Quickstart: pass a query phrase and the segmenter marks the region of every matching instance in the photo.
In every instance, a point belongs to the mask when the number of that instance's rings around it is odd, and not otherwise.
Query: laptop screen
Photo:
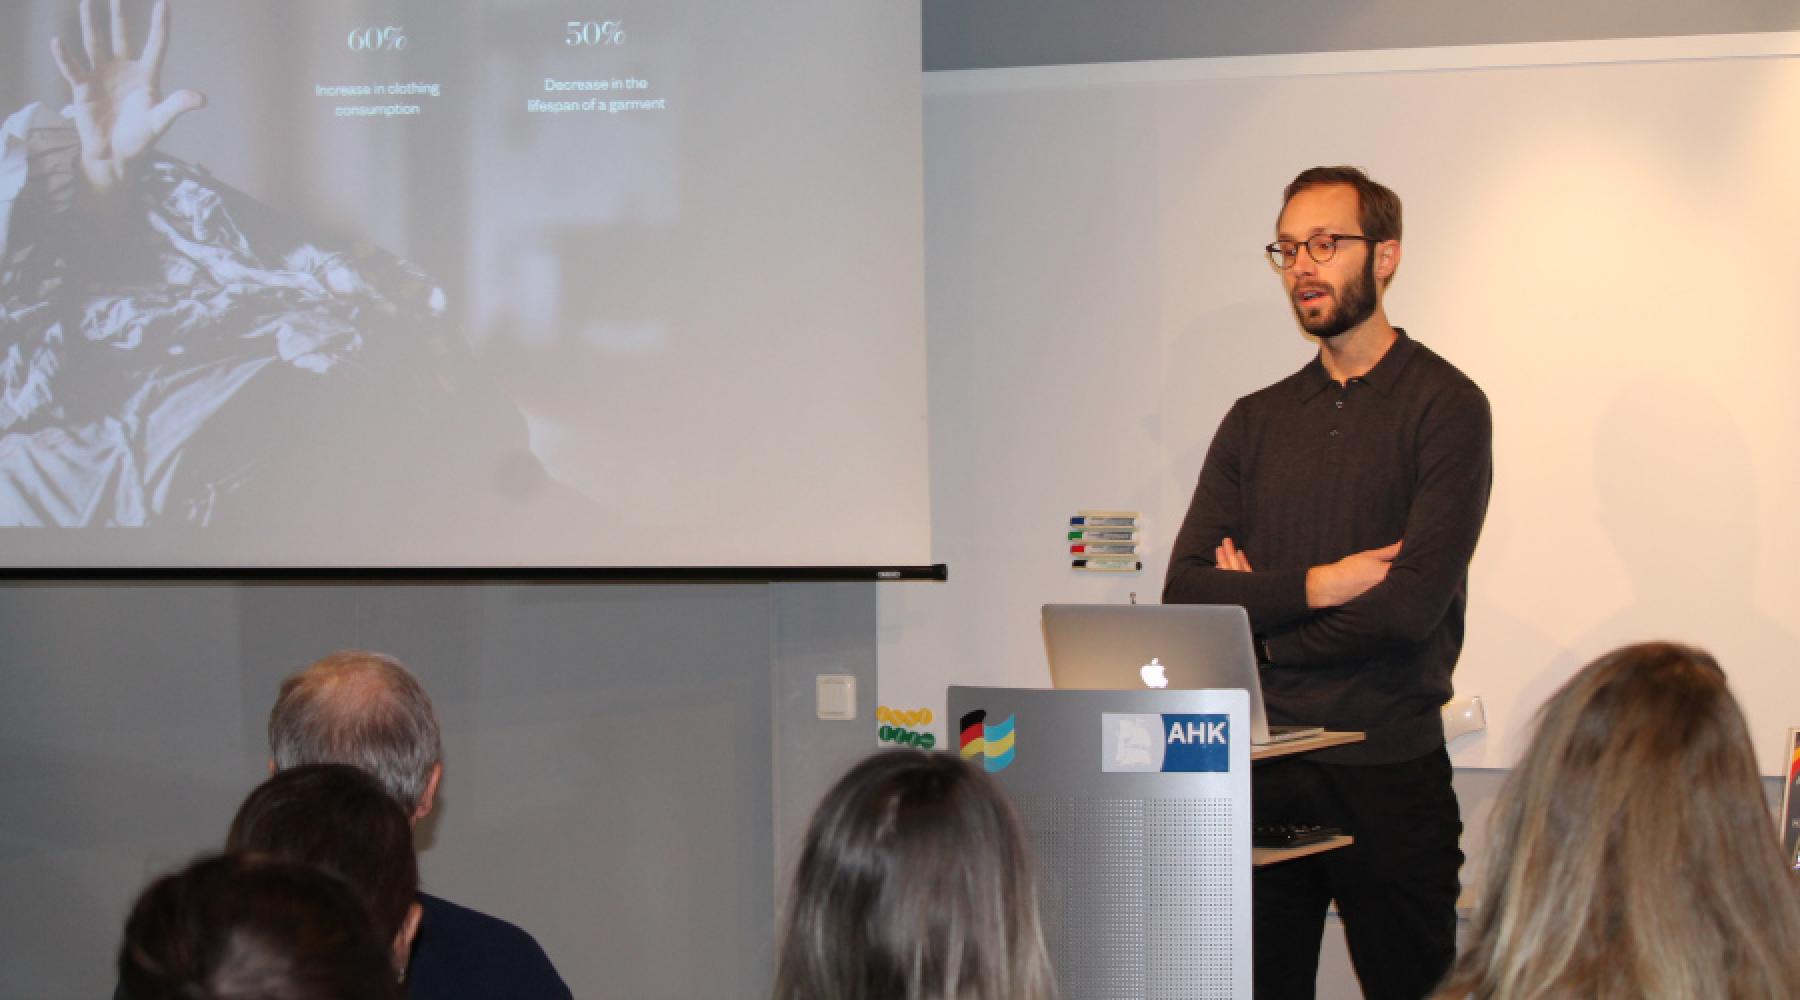
[[[1242,689],[1249,692],[1252,742],[1265,745],[1270,740],[1247,612],[1242,607],[1218,605],[1075,605],[1051,604],[1043,606],[1043,625],[1053,686],[1063,690]]]

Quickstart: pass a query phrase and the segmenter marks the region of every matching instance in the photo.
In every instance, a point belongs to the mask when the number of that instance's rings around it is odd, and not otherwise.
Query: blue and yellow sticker
[[[1016,718],[1011,714],[999,722],[988,723],[986,710],[978,709],[964,715],[959,722],[959,738],[960,754],[964,759],[979,760],[988,772],[998,772],[1009,766],[1015,758]]]

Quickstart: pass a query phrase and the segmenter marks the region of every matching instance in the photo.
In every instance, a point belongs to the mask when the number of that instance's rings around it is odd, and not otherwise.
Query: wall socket
[[[856,717],[856,677],[852,675],[837,675],[823,674],[816,677],[816,710],[818,719],[833,721],[853,721]]]
[[[1442,709],[1446,744],[1461,736],[1484,731],[1486,727],[1485,707],[1479,695],[1466,698],[1453,699],[1445,704]]]

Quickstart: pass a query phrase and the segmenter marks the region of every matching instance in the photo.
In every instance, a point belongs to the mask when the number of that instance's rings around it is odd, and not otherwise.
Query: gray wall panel
[[[1256,3],[1194,2],[1190,0],[1129,0],[1125,3],[1097,4],[1065,0],[923,0],[923,64],[926,71],[1456,45],[1603,39],[1800,30],[1800,5],[1788,0],[1722,0],[1713,4],[1686,0],[1600,0],[1581,4],[1554,0],[1521,0],[1509,4],[1435,3],[1430,0],[1367,0],[1359,3],[1318,0],[1266,0]]]
[[[354,645],[386,650],[409,662],[432,694],[445,724],[446,770],[438,812],[420,828],[422,878],[433,892],[519,922],[539,938],[580,997],[753,997],[766,994],[772,951],[778,852],[788,851],[827,782],[873,744],[874,585],[865,584],[728,586],[12,586],[0,588],[0,892],[0,997],[49,998],[105,996],[125,909],[147,879],[217,845],[237,802],[266,772],[265,718],[280,677],[331,648]],[[855,674],[865,702],[858,723],[820,723],[813,715],[812,676],[819,671]]]
[[[877,676],[875,587],[857,584],[812,585],[786,584],[774,587],[775,735],[774,797],[776,901],[779,910],[813,810],[821,796],[851,762],[875,749]],[[821,722],[816,717],[816,677],[821,674],[849,674],[857,679],[856,720]]]

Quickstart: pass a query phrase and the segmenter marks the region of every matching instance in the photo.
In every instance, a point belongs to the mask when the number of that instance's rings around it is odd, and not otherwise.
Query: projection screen
[[[668,567],[917,565],[930,558],[925,416],[918,6],[909,4],[636,2],[150,0],[20,0],[0,10],[0,527],[0,567]]]

